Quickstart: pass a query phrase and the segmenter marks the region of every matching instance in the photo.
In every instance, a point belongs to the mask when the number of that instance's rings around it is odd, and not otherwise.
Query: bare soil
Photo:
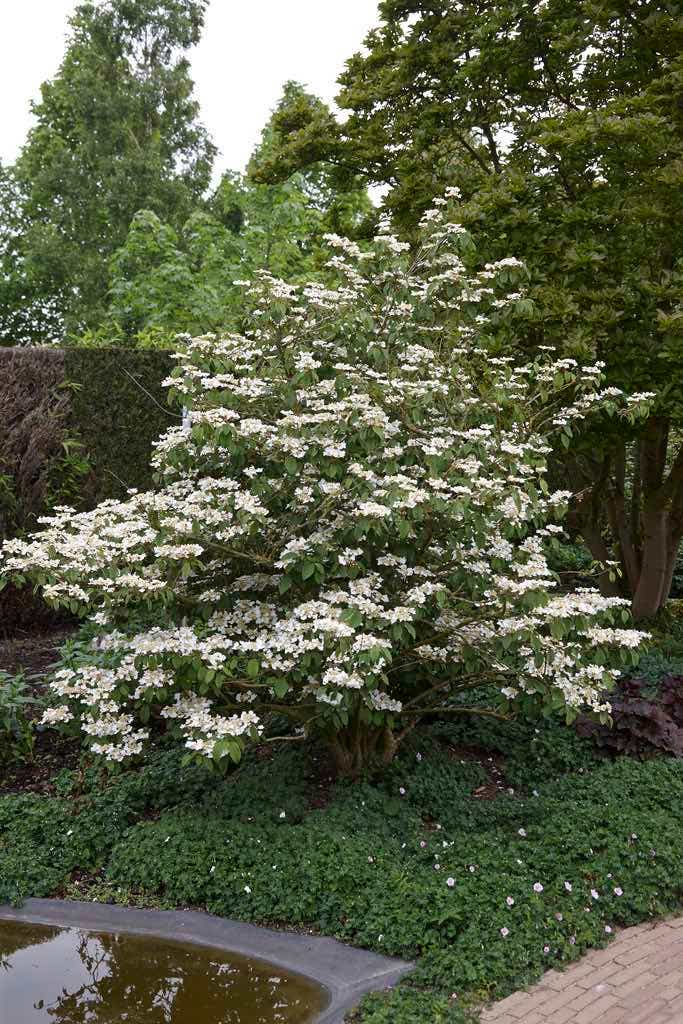
[[[0,638],[0,670],[12,674],[22,671],[28,676],[43,676],[56,660],[59,647],[75,632],[74,626],[62,626],[39,632],[18,631],[11,636]]]
[[[35,733],[34,754],[32,760],[7,766],[0,765],[0,794],[5,795],[25,792],[30,793],[53,794],[54,788],[50,779],[63,768],[77,768],[80,751],[80,741],[66,738],[49,729],[42,729],[38,726]],[[44,691],[45,677],[56,660],[58,649],[74,631],[74,626],[61,626],[44,632],[33,632],[17,631],[10,637],[0,639],[0,670],[12,675],[23,672],[27,678],[30,691],[38,697]]]

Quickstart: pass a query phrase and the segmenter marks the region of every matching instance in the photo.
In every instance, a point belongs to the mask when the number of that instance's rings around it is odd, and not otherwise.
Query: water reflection
[[[0,1023],[10,1024],[200,1024],[304,1024],[327,1003],[324,992],[306,979],[286,974],[269,965],[216,950],[127,935],[86,933],[76,929],[59,929],[0,921]]]

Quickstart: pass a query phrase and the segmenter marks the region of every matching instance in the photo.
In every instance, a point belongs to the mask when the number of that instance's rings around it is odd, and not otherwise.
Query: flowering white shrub
[[[519,700],[607,714],[600,693],[613,682],[606,649],[637,647],[641,634],[616,626],[627,619],[626,602],[587,590],[561,595],[543,553],[562,529],[556,523],[569,493],[548,493],[543,471],[553,432],[568,435],[596,410],[631,417],[641,414],[648,398],[600,390],[600,366],[580,368],[570,359],[553,360],[551,351],[525,367],[489,354],[490,325],[525,300],[501,290],[522,280],[521,266],[511,258],[468,276],[461,258],[468,236],[447,218],[447,202],[441,199],[425,218],[423,248],[411,264],[405,245],[384,231],[368,251],[330,235],[329,284],[292,287],[264,274],[247,286],[254,304],[253,327],[245,336],[203,337],[189,341],[169,386],[191,412],[183,427],[171,429],[156,445],[157,490],[103,503],[89,514],[60,508],[35,538],[5,543],[4,570],[37,581],[49,601],[92,614],[101,625],[101,663],[58,672],[51,686],[62,703],[47,713],[47,722],[79,720],[95,751],[117,761],[141,751],[151,719],[163,718],[198,756],[238,758],[246,740],[259,737],[265,716],[274,711],[291,717],[300,735],[320,734],[328,740],[342,771],[357,771],[372,757],[390,759],[399,740],[427,713],[463,710],[453,695],[487,683],[498,687],[502,709]],[[157,624],[140,632],[129,625],[144,609]]]

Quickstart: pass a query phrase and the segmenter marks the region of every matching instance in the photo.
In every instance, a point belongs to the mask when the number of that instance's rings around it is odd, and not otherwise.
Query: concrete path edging
[[[277,931],[196,911],[173,911],[138,909],[114,905],[53,899],[28,899],[19,909],[0,904],[0,920],[78,928],[85,930],[147,935],[174,941],[211,947],[260,959],[284,970],[302,975],[318,983],[329,992],[330,1002],[312,1024],[343,1024],[345,1013],[352,1009],[364,994],[393,986],[415,966],[411,963],[347,946],[331,938]]]

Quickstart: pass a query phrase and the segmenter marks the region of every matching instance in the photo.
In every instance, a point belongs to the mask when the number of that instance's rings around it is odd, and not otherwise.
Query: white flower
[[[571,494],[565,490],[548,493],[545,467],[559,434],[582,428],[606,407],[630,418],[645,416],[652,397],[603,386],[601,364],[584,367],[544,346],[527,365],[487,349],[491,320],[523,294],[502,287],[517,258],[504,258],[471,272],[461,255],[463,226],[448,218],[458,192],[447,191],[425,215],[419,262],[408,261],[406,244],[385,227],[364,247],[331,234],[324,282],[291,283],[260,270],[244,283],[253,313],[241,333],[184,338],[168,381],[187,411],[182,425],[170,428],[154,445],[155,488],[81,512],[61,506],[40,521],[40,533],[6,541],[0,554],[0,574],[19,575],[42,587],[45,597],[90,616],[98,632],[89,656],[54,674],[45,725],[78,720],[93,752],[117,763],[139,755],[156,732],[146,727],[150,700],[195,758],[238,761],[248,743],[258,742],[265,717],[282,704],[296,716],[299,736],[330,739],[343,721],[354,720],[398,734],[434,677],[457,680],[459,666],[472,659],[500,679],[502,695],[514,705],[531,694],[572,711],[610,712],[603,695],[619,676],[604,648],[631,652],[644,636],[622,626],[627,601],[584,588],[562,593],[545,556]],[[554,422],[541,427],[536,412],[541,401],[555,409]],[[403,708],[406,674],[419,683],[409,709]],[[156,626],[141,627],[137,612],[144,604]],[[449,702],[453,692],[446,686],[431,698]]]
[[[533,886],[533,888],[534,892],[539,893],[543,892],[544,888],[542,884],[539,882],[535,882]]]

